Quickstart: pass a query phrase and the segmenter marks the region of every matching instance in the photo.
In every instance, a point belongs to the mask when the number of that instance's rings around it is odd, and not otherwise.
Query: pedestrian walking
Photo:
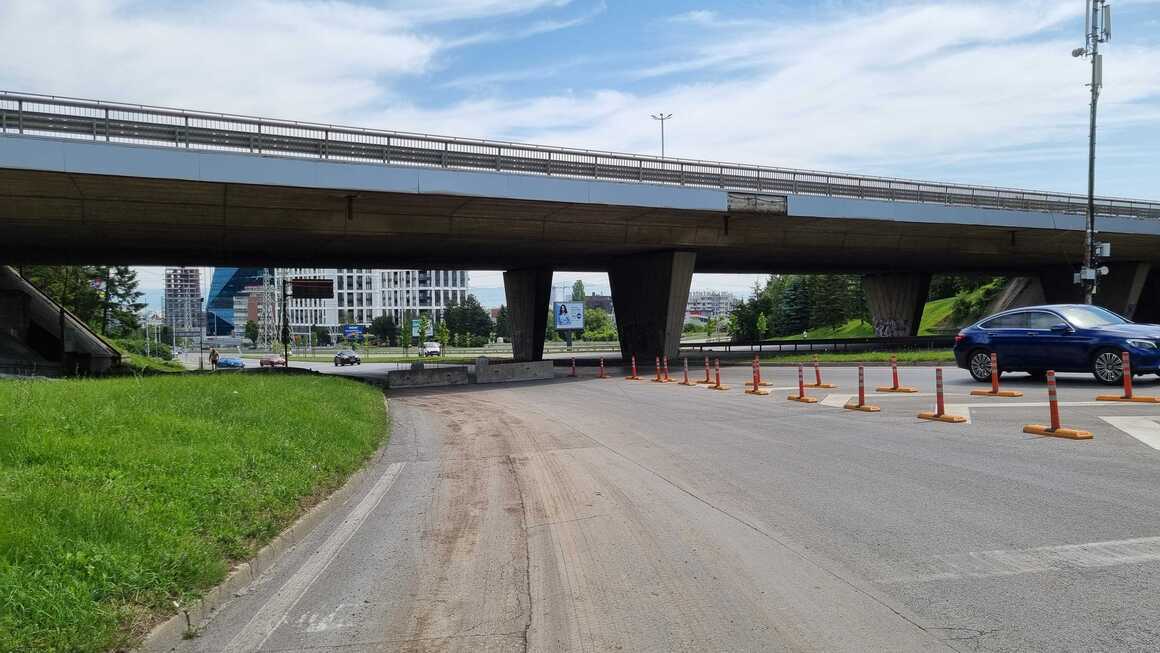
[[[211,366],[211,370],[215,371],[218,363],[219,358],[219,354],[215,347],[211,347],[209,354],[209,361]]]

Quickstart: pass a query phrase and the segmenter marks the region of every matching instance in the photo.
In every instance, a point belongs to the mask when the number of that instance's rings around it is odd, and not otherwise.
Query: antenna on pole
[[[673,114],[669,113],[667,114],[663,113],[651,114],[651,117],[655,120],[659,121],[661,126],[661,159],[665,158],[665,136],[664,123],[669,119],[671,119]]]
[[[1075,282],[1083,286],[1085,304],[1092,304],[1094,295],[1098,292],[1099,277],[1107,274],[1107,268],[1100,265],[1102,258],[1110,255],[1110,247],[1105,243],[1096,243],[1095,207],[1094,198],[1096,131],[1099,92],[1102,87],[1102,64],[1103,56],[1099,51],[1099,45],[1110,40],[1111,28],[1111,9],[1106,0],[1085,0],[1085,46],[1072,51],[1072,57],[1090,57],[1091,61],[1089,147],[1088,174],[1088,201],[1085,234],[1083,265],[1079,273],[1075,275]]]

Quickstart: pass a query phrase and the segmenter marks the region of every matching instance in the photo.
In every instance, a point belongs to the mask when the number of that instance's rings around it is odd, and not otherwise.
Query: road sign
[[[582,330],[584,327],[584,302],[555,302],[553,310],[554,322],[554,328],[557,330]]]

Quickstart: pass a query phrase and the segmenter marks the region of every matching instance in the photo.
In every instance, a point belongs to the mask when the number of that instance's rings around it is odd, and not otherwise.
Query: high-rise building
[[[206,335],[214,336],[241,335],[240,330],[244,324],[234,325],[234,297],[250,285],[261,284],[265,268],[215,268],[207,301],[205,330]],[[235,335],[234,331],[235,327],[239,330]]]
[[[165,323],[177,337],[195,337],[201,334],[204,327],[204,315],[202,311],[202,299],[200,270],[195,267],[169,267],[164,270],[164,317]]]
[[[721,291],[691,291],[688,296],[686,311],[686,315],[697,315],[704,318],[717,318],[731,313],[741,301],[732,293]]]
[[[275,286],[280,291],[282,279],[329,279],[334,281],[334,297],[330,299],[290,299],[288,303],[288,321],[292,333],[306,334],[312,326],[326,327],[331,333],[340,333],[343,325],[369,325],[377,316],[390,316],[400,325],[408,311],[415,320],[423,313],[435,321],[441,320],[446,309],[454,302],[462,303],[468,295],[468,273],[462,270],[412,270],[301,268],[278,268],[274,275]]]

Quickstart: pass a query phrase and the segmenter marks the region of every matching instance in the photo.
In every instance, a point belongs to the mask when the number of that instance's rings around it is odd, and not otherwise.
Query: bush
[[[164,343],[150,342],[148,343],[144,340],[122,339],[112,341],[115,347],[122,351],[142,356],[147,356],[165,361],[173,360],[172,350],[169,345]]]

